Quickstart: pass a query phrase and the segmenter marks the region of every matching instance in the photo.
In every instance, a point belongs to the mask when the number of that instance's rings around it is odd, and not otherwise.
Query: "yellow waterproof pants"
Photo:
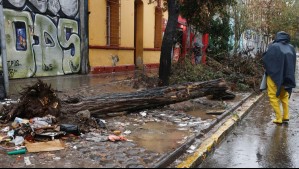
[[[282,121],[286,121],[289,120],[289,94],[282,86],[281,92],[279,97],[276,96],[277,91],[277,87],[273,81],[270,76],[267,76],[267,86],[268,96],[271,104],[275,112],[276,116],[276,120],[273,121],[276,123],[282,123]],[[283,118],[282,115],[280,107],[280,103],[282,103],[283,111]]]

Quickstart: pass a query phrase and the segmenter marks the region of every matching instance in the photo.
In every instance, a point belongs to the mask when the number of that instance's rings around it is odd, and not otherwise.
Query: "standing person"
[[[276,115],[276,119],[272,122],[277,124],[281,124],[289,121],[289,99],[292,93],[292,89],[296,87],[295,77],[296,57],[296,53],[294,47],[290,43],[290,35],[282,31],[277,33],[274,42],[269,46],[268,50],[264,53],[263,58],[263,62],[265,67],[267,78],[267,90],[269,99],[272,106]],[[280,103],[282,103],[283,111],[283,116],[280,107]]]
[[[200,64],[202,57],[202,47],[203,45],[196,42],[197,43],[194,43],[193,53],[194,53],[195,60],[195,64]]]

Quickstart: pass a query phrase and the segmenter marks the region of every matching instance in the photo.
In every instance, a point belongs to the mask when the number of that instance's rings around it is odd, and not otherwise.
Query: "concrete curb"
[[[196,149],[194,153],[185,158],[181,163],[176,166],[176,168],[194,168],[200,165],[207,157],[221,142],[230,132],[235,127],[237,123],[243,119],[252,109],[256,104],[259,101],[265,96],[265,92],[261,94],[256,96],[254,96],[247,101],[243,104],[239,106],[235,110],[231,111],[232,115],[229,119],[224,122],[211,136],[203,141],[200,146]]]

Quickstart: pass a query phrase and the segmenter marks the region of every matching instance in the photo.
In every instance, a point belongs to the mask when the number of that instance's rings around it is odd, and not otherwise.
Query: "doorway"
[[[143,26],[144,20],[143,22],[144,16],[144,6],[142,0],[135,0],[135,5],[134,20],[134,37],[135,35],[134,41],[134,45],[135,49],[134,54],[135,65],[138,69],[142,69],[143,67],[143,39]]]

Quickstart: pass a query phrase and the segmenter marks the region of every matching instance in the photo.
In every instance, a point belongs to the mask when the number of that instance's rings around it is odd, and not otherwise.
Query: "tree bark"
[[[216,79],[218,80],[206,81],[207,82],[187,83],[185,84],[166,87],[161,87],[149,90],[142,91],[129,94],[117,94],[97,96],[85,98],[69,98],[62,101],[62,111],[67,113],[71,113],[73,114],[85,110],[89,110],[93,114],[103,114],[116,112],[131,111],[136,111],[145,109],[154,108],[188,100],[200,97],[222,93],[225,93],[228,87],[223,79]]]
[[[176,33],[176,29],[178,21],[179,11],[178,5],[176,0],[168,0],[168,11],[169,17],[168,15],[168,20],[165,32],[162,43],[160,60],[159,77],[160,81],[161,79],[161,86],[165,86],[169,85],[169,78],[171,71],[171,58],[172,48],[174,41],[174,37]]]

